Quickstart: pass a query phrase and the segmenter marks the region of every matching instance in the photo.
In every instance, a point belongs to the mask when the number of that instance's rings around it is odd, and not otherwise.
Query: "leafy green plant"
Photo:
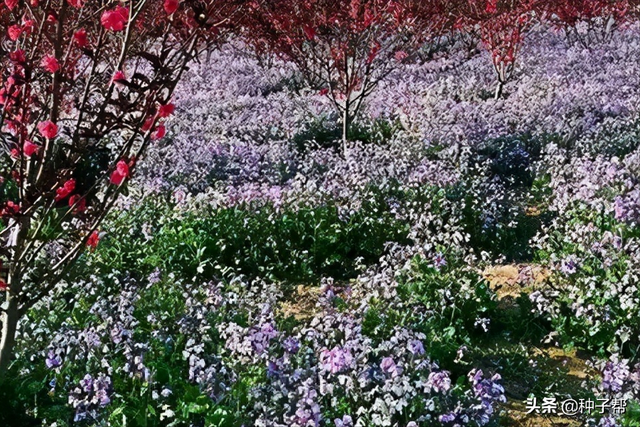
[[[342,142],[341,140],[343,131],[337,119],[332,116],[322,116],[309,122],[292,138],[292,142],[299,151],[304,152],[314,147],[328,148],[329,147],[340,149]],[[353,141],[358,141],[368,144],[383,144],[391,140],[394,136],[401,128],[399,121],[387,119],[377,119],[368,122],[364,121],[355,122],[351,126],[349,133],[349,139]]]
[[[565,212],[563,220],[555,223],[536,253],[539,262],[546,263],[553,267],[554,272],[546,283],[546,293],[554,292],[553,303],[542,312],[549,319],[563,344],[585,349],[597,353],[604,358],[611,352],[621,352],[627,356],[637,356],[638,334],[637,322],[628,323],[630,319],[639,319],[640,315],[636,306],[628,302],[638,297],[636,287],[631,284],[635,277],[631,266],[633,261],[625,248],[637,241],[637,228],[615,220],[611,214],[578,204]]]
[[[440,266],[419,256],[413,260],[413,268],[402,276],[398,289],[399,298],[407,305],[403,312],[406,317],[402,320],[398,319],[399,313],[394,317],[388,313],[384,316],[393,324],[408,324],[425,334],[430,345],[429,353],[435,358],[442,361],[449,368],[455,367],[452,363],[457,357],[457,353],[461,346],[472,347],[482,340],[482,336],[493,329],[492,323],[497,307],[497,300],[487,281],[476,272],[466,266],[452,253],[444,253],[445,264]]]
[[[142,275],[149,274],[155,267],[180,272],[184,277],[222,275],[233,272],[251,277],[270,277],[276,280],[307,282],[324,275],[340,279],[355,277],[358,259],[368,264],[374,262],[382,255],[386,242],[406,242],[408,227],[385,209],[382,200],[373,200],[348,217],[343,217],[336,205],[329,204],[315,208],[283,209],[267,206],[256,209],[226,208],[206,212],[178,214],[149,205],[116,218],[114,232],[105,239],[100,253],[105,263],[128,267]],[[135,241],[125,235],[139,237]]]
[[[640,404],[636,401],[629,401],[625,412],[618,421],[622,427],[640,427]]]
[[[465,229],[470,236],[470,243],[477,253],[487,252],[494,258],[502,257],[508,261],[530,261],[533,255],[529,243],[530,239],[553,218],[553,214],[546,209],[551,193],[548,175],[542,171],[538,163],[544,146],[559,139],[554,135],[540,135],[523,134],[507,136],[486,141],[477,146],[467,160],[463,179],[448,190],[447,198],[463,205],[463,220]]]

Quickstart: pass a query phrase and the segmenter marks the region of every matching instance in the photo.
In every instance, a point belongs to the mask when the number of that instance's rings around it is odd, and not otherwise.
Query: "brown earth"
[[[298,285],[294,294],[290,299],[282,302],[279,308],[281,314],[285,317],[293,316],[297,320],[305,320],[311,318],[320,311],[317,306],[317,302],[322,290],[320,286],[308,285]]]
[[[550,274],[549,270],[539,265],[521,264],[520,265],[510,264],[487,267],[482,273],[483,277],[489,281],[492,289],[497,295],[499,300],[508,297],[515,298],[519,297],[521,293],[529,293],[541,287]]]
[[[491,266],[485,269],[482,274],[489,282],[492,289],[501,303],[510,304],[523,293],[527,294],[545,286],[545,282],[550,276],[550,271],[542,266],[526,264],[514,265],[516,264]],[[598,374],[587,365],[585,357],[574,350],[569,352],[555,347],[550,347],[543,349],[533,349],[533,353],[550,361],[552,365],[562,366],[567,371],[566,378],[570,387],[581,388],[583,381]],[[507,418],[502,421],[502,425],[518,427],[579,427],[583,425],[581,421],[569,417],[563,416],[536,414],[527,414],[526,402],[512,399],[504,406],[507,411]],[[538,396],[539,399],[546,396]]]

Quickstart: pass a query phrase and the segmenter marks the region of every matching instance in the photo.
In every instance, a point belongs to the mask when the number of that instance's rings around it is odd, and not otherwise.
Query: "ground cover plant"
[[[640,426],[640,161],[638,109],[640,98],[640,11],[633,1],[346,1],[42,1],[6,0],[0,4],[2,143],[0,166],[1,270],[0,425],[14,426],[409,427],[446,426]],[[569,414],[562,401],[583,405]]]

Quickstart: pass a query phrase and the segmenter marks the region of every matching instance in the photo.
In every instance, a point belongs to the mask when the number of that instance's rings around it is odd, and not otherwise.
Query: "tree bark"
[[[22,269],[20,264],[14,261],[19,258],[24,247],[24,241],[28,233],[31,222],[29,218],[24,217],[15,221],[10,231],[6,242],[10,253],[9,260],[10,261],[6,281],[8,288],[4,293],[4,302],[0,306],[0,320],[1,324],[0,349],[0,382],[3,381],[12,359],[17,329],[21,315],[19,297],[22,290]]]
[[[15,342],[16,333],[20,316],[17,293],[13,291],[19,289],[20,285],[16,275],[10,273],[7,283],[9,287],[6,293],[6,298],[5,303],[0,307],[2,308],[0,319],[2,323],[2,334],[0,342],[0,382],[2,382],[12,359]]]
[[[343,150],[343,154],[346,160],[348,154],[348,142],[349,138],[350,116],[350,108],[349,101],[347,101],[343,112],[342,125],[342,136]]]
[[[501,98],[503,93],[504,83],[503,81],[499,80],[498,85],[497,85],[494,97],[496,100]]]

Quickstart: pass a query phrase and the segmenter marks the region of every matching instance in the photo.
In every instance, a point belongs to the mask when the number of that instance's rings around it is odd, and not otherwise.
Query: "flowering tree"
[[[502,97],[504,86],[512,77],[517,57],[525,34],[531,27],[536,16],[537,0],[462,0],[450,2],[451,12],[456,18],[456,27],[463,32],[472,32],[479,29],[482,42],[491,55],[492,63],[498,82],[495,93],[495,99]]]
[[[328,96],[342,120],[342,134],[345,144],[349,137],[349,128],[360,112],[364,101],[381,79],[400,64],[408,60],[424,40],[440,31],[445,20],[441,19],[439,2],[433,1],[385,0],[309,0],[298,2],[283,0],[267,0],[259,2],[251,2],[246,25],[246,37],[259,53],[273,53],[295,64],[312,87],[319,88],[321,94]]]
[[[583,47],[588,48],[591,41],[605,42],[613,34],[614,30],[630,18],[633,1],[625,0],[576,0],[566,1],[544,2],[543,12],[552,23],[563,30],[570,42],[579,42]]]
[[[98,228],[134,172],[136,161],[152,141],[165,135],[164,119],[173,114],[172,93],[188,63],[226,28],[233,6],[229,0],[166,0],[162,2],[143,0],[112,1],[103,0],[5,0],[0,5],[0,38],[3,48],[0,58],[2,65],[0,96],[2,141],[0,163],[0,191],[1,239],[0,262],[4,261],[0,286],[5,300],[1,307],[0,375],[5,372],[10,362],[18,322],[28,309],[56,288],[85,247],[95,248],[99,240]]]

